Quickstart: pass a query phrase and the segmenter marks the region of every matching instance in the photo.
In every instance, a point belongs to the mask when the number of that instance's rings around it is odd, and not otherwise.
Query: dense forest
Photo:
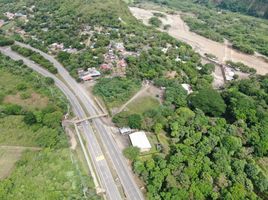
[[[127,67],[124,77],[112,77],[99,80],[94,89],[96,93],[112,104],[124,101],[133,94],[129,91],[139,88],[142,81],[148,81],[164,91],[163,102],[158,106],[139,114],[126,115],[121,113],[117,114],[113,119],[115,123],[145,130],[156,136],[163,135],[167,138],[167,145],[149,155],[138,155],[137,149],[129,149],[123,152],[131,159],[134,172],[143,182],[147,191],[146,195],[150,200],[205,199],[268,199],[268,181],[267,167],[268,145],[268,77],[253,75],[249,79],[232,81],[220,90],[213,89],[211,85],[213,78],[212,73],[214,66],[209,64],[205,65],[201,63],[201,58],[190,46],[171,37],[167,34],[156,31],[153,27],[146,27],[132,17],[129,13],[126,4],[118,0],[92,1],[74,0],[50,1],[40,0],[35,3],[36,9],[35,17],[26,24],[17,24],[30,35],[34,35],[37,40],[25,38],[25,42],[45,50],[54,42],[61,42],[68,46],[76,47],[79,51],[76,53],[58,52],[56,56],[71,73],[75,77],[77,68],[99,67],[112,42],[121,42],[130,55],[126,57]],[[195,9],[199,18],[203,20],[211,20],[210,15],[217,11],[199,10],[194,6],[186,9]],[[241,30],[230,34],[230,39],[239,36],[242,44],[248,45],[252,38],[245,37]],[[90,46],[85,45],[86,38],[79,33],[86,26],[90,26],[93,32],[90,36]],[[259,44],[255,44],[254,48],[265,50],[267,42],[264,38]],[[191,85],[193,92],[190,96],[182,86],[183,82]],[[22,8],[11,3],[4,8],[16,11]],[[30,0],[22,0],[21,4],[29,6],[34,2]],[[223,16],[229,22],[233,15],[229,13]],[[223,27],[219,18],[214,19],[219,23],[217,27]],[[238,27],[245,18],[241,16],[241,21],[237,22]],[[175,73],[174,77],[167,76],[170,72]],[[267,34],[262,31],[261,35],[265,38]],[[49,27],[46,33],[41,29]],[[179,1],[167,1],[178,3]],[[251,26],[253,22],[250,17]]]
[[[235,12],[239,12],[250,15],[258,17],[262,17],[268,19],[268,1],[266,0],[195,0],[194,2],[200,3],[204,4],[208,6],[215,6],[219,8],[229,10]]]

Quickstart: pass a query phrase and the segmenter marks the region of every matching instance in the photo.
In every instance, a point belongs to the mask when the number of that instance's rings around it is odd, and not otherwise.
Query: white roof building
[[[122,135],[126,135],[132,132],[132,129],[129,127],[121,127],[123,128],[119,128],[119,130]]]
[[[141,152],[149,151],[151,149],[151,145],[145,133],[146,132],[141,131],[140,132],[136,132],[129,135],[132,145],[139,148]]]
[[[181,84],[184,89],[186,90],[188,95],[192,93],[193,91],[190,85],[188,84],[184,84],[186,83],[182,84]]]

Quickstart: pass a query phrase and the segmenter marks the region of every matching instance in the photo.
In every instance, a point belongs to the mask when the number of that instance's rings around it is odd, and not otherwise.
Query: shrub
[[[133,114],[129,116],[128,119],[128,124],[130,128],[139,129],[141,128],[142,118],[139,114]]]
[[[123,152],[124,156],[132,161],[135,160],[138,156],[140,152],[140,149],[137,147],[130,146],[132,147],[125,148]]]
[[[151,17],[149,20],[149,24],[150,24],[155,27],[160,27],[162,25],[162,21],[160,20],[156,17]]]
[[[7,38],[3,36],[0,36],[0,46],[6,46],[13,45],[14,44],[14,40]]]

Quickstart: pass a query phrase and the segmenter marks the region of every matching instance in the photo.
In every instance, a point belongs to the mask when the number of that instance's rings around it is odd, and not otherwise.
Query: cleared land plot
[[[21,78],[5,71],[5,70],[0,69],[0,93],[7,94],[3,100],[3,103],[10,103],[19,105],[27,109],[31,110],[37,108],[42,108],[46,107],[49,101],[49,99],[38,93],[34,92],[30,85],[29,85]],[[18,91],[18,88],[22,86],[26,88],[21,91]]]
[[[0,180],[6,178],[11,172],[14,166],[14,165],[20,158],[24,149],[12,148],[0,148]]]
[[[14,95],[10,95],[6,96],[3,102],[6,103],[16,104],[29,109],[31,110],[35,108],[41,108],[39,109],[45,108],[48,104],[49,99],[47,97],[43,97],[43,96],[37,93],[33,92],[29,92],[29,98],[24,99],[22,96],[23,94],[18,93]]]

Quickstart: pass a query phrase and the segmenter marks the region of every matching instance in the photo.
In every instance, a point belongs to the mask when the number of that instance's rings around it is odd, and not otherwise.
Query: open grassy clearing
[[[32,129],[23,122],[23,116],[6,116],[8,117],[0,118],[0,144],[3,145],[25,146],[38,146],[37,142],[36,141],[38,138],[42,133],[42,129],[40,129],[36,131],[35,132],[33,127]]]
[[[132,114],[136,113],[137,114],[142,114],[147,111],[155,108],[159,106],[160,104],[158,100],[150,96],[144,96],[139,98],[138,98],[134,100],[134,101],[127,105],[126,109],[128,113]]]
[[[259,159],[258,160],[257,162],[261,168],[268,178],[268,157],[264,157]]]
[[[0,90],[2,93],[6,92],[11,94],[15,94],[17,85],[21,84],[25,84],[25,81],[19,76],[15,76],[5,70],[1,69],[0,70]],[[28,86],[26,85],[25,85],[26,87]]]

